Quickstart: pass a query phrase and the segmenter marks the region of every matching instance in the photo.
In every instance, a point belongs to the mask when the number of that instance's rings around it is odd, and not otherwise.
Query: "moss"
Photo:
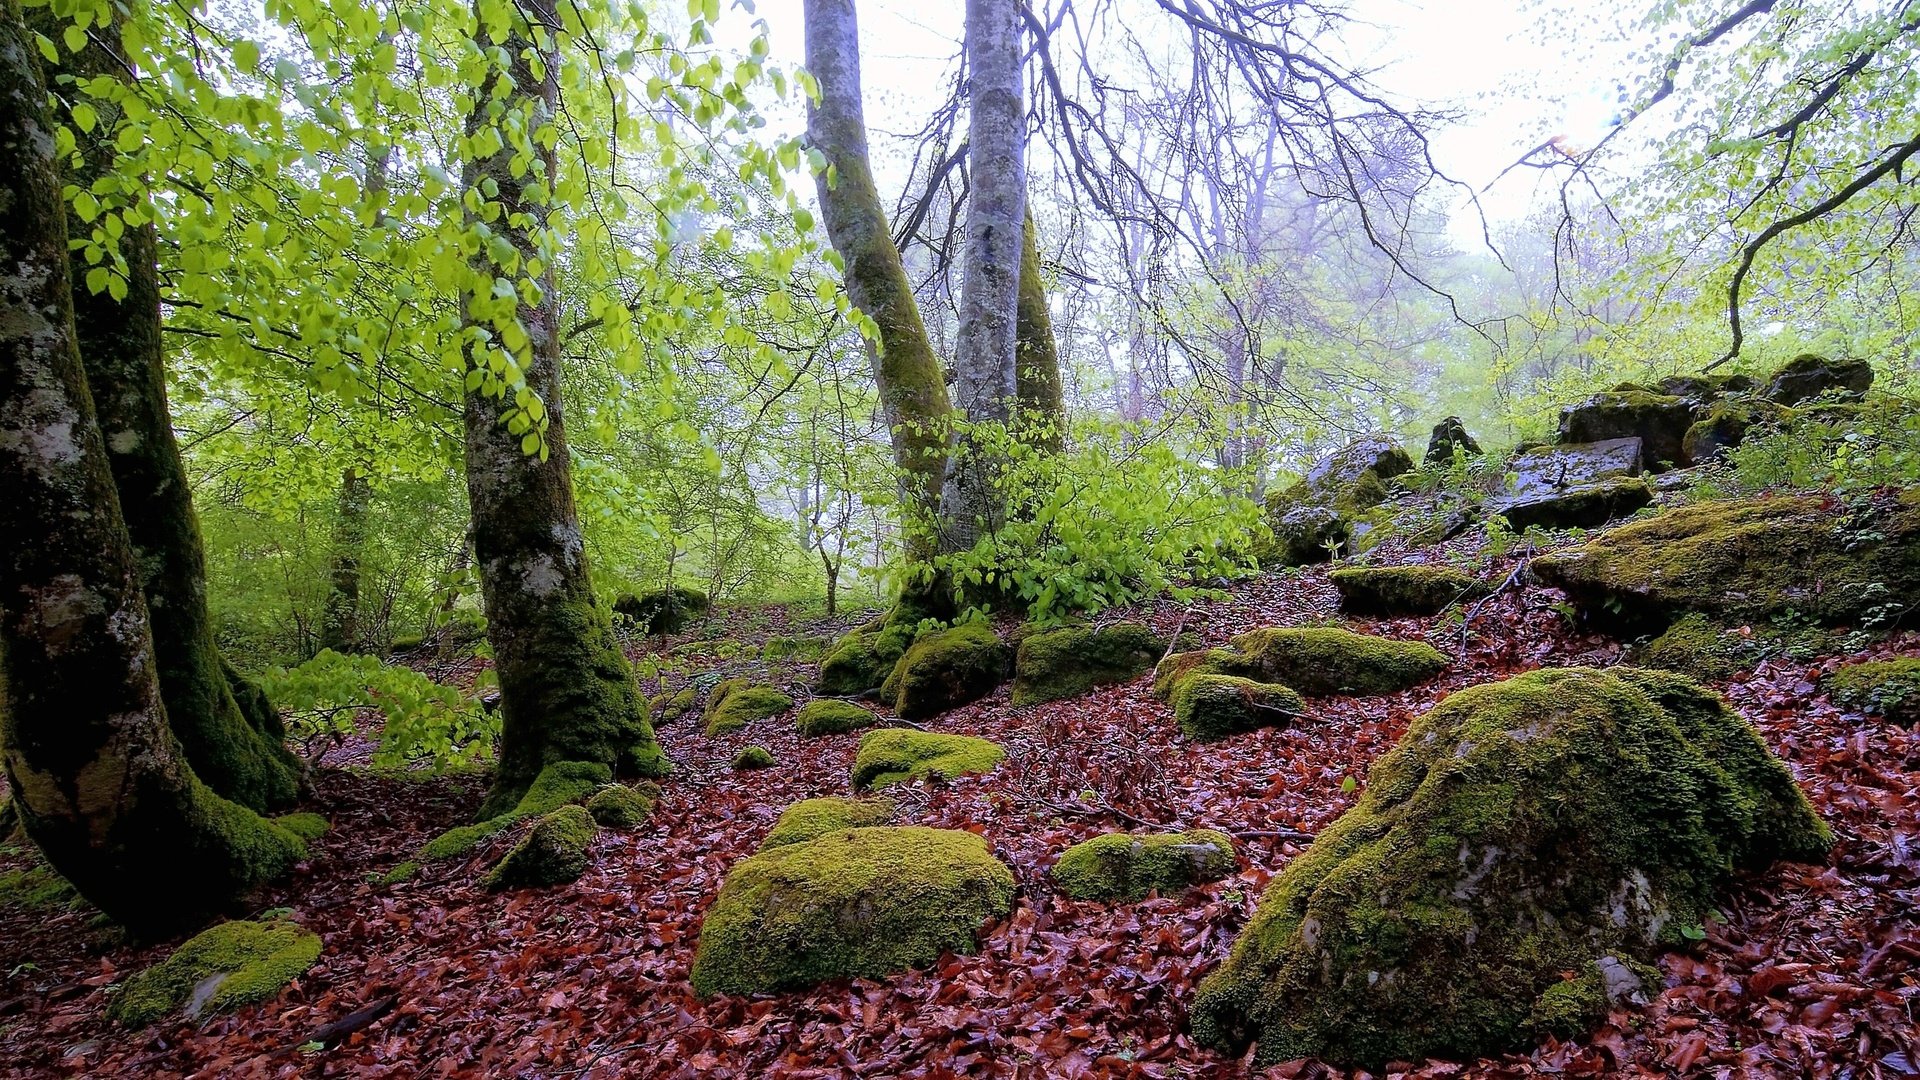
[[[42,864],[35,865],[0,873],[0,905],[19,907],[29,909],[44,909],[81,905],[83,901],[70,883],[50,868]]]
[[[132,978],[114,997],[108,1009],[109,1017],[129,1027],[143,1027],[184,1007],[191,1019],[269,999],[312,966],[321,953],[321,938],[294,923],[285,921],[233,921],[214,926],[181,944],[167,959]]]
[[[852,786],[856,789],[879,789],[895,783],[930,775],[949,780],[962,775],[992,771],[1005,757],[1004,749],[990,740],[968,736],[934,733],[902,728],[869,731],[860,741],[851,775]]]
[[[1011,703],[1020,706],[1078,696],[1097,686],[1128,681],[1155,664],[1165,646],[1145,625],[1124,621],[1104,627],[1071,627],[1031,631],[1020,640],[1015,661]]]
[[[971,953],[977,949],[976,934],[983,924],[1009,913],[1015,890],[1011,872],[989,852],[983,839],[969,832],[915,827],[868,827],[831,832],[810,841],[766,849],[735,864],[703,922],[691,979],[696,994],[756,993],[809,987],[836,978],[873,978],[933,964],[946,952]]]
[[[1612,956],[1602,956],[1587,966],[1584,972],[1548,986],[1535,1002],[1528,1025],[1531,1030],[1563,1039],[1571,1039],[1591,1032],[1606,1019],[1613,1008],[1623,1004],[1646,1005],[1663,982],[1659,970],[1650,965]]]
[[[645,790],[618,784],[604,787],[597,791],[586,801],[585,808],[596,823],[603,827],[622,830],[635,828],[650,816],[658,795],[658,788],[649,784]]]
[[[837,644],[829,637],[822,635],[804,635],[800,636],[778,636],[767,639],[762,648],[762,659],[769,661],[797,660],[812,661],[820,659]]]
[[[409,860],[388,873],[384,879],[389,884],[409,879],[422,864],[462,857],[475,851],[486,841],[526,818],[547,814],[563,806],[585,799],[612,780],[612,770],[599,762],[558,762],[545,768],[528,787],[520,801],[508,812],[471,824],[449,830],[429,841]]]
[[[1847,358],[1830,360],[1813,353],[1805,353],[1795,357],[1773,373],[1762,392],[1767,399],[1788,406],[1795,406],[1823,395],[1858,399],[1870,389],[1874,380],[1874,373],[1869,361]]]
[[[1138,836],[1122,833],[1108,834],[1071,846],[1056,863],[1051,873],[1060,890],[1074,899],[1138,901],[1154,891],[1169,896],[1199,883],[1217,880],[1233,872],[1236,854],[1230,837],[1220,831],[1197,829],[1183,833]]]
[[[420,648],[424,643],[424,637],[418,633],[408,633],[393,636],[389,644],[389,652],[393,654],[400,654],[410,652]]]
[[[817,688],[821,694],[835,696],[862,694],[879,688],[911,645],[917,633],[918,616],[903,604],[885,617],[873,621],[849,633],[833,646],[822,662]]]
[[[1375,637],[1332,627],[1261,629],[1234,637],[1229,644],[1247,659],[1247,667],[1262,681],[1280,683],[1307,695],[1392,693],[1429,680],[1446,667],[1446,658],[1427,643]]]
[[[1899,658],[1846,664],[1823,677],[1820,685],[1837,704],[1906,725],[1920,724],[1920,658]]]
[[[1560,443],[1579,444],[1629,437],[1641,438],[1645,465],[1651,471],[1687,464],[1683,446],[1684,435],[1693,422],[1695,406],[1683,398],[1637,390],[1598,393],[1562,411],[1559,428]]]
[[[705,593],[683,586],[676,586],[669,589],[620,596],[613,605],[614,613],[625,618],[641,633],[651,635],[674,634],[685,628],[694,616],[710,608],[710,600]]]
[[[1153,694],[1161,700],[1171,700],[1178,684],[1191,675],[1247,675],[1250,669],[1247,659],[1234,651],[1216,648],[1209,648],[1176,653],[1163,658],[1154,669]]]
[[[1175,718],[1184,735],[1197,741],[1217,741],[1237,734],[1268,727],[1285,727],[1304,712],[1305,706],[1299,695],[1287,687],[1229,675],[1193,673],[1175,682],[1171,698]]]
[[[882,699],[892,701],[895,713],[906,720],[921,720],[985,696],[1007,678],[1011,652],[987,624],[971,623],[923,635],[907,650],[881,687]]]
[[[1390,493],[1385,481],[1412,470],[1411,456],[1391,440],[1380,436],[1364,436],[1315,464],[1300,483],[1267,497],[1267,522],[1274,538],[1255,552],[1262,563],[1292,566],[1326,562],[1348,541],[1353,518],[1386,500]]]
[[[1470,575],[1446,567],[1408,565],[1387,567],[1351,567],[1333,570],[1329,580],[1340,592],[1342,609],[1358,614],[1385,615],[1426,615],[1436,613],[1458,601],[1473,599],[1486,593],[1486,587]]]
[[[1754,667],[1762,657],[1752,648],[1752,640],[1726,628],[1704,615],[1690,614],[1678,620],[1657,638],[1633,651],[1630,658],[1635,665],[1675,672],[1695,679],[1721,681]]]
[[[694,711],[698,702],[698,690],[696,686],[689,685],[677,691],[657,693],[649,701],[649,711],[654,723],[659,724],[669,723],[682,718]]]
[[[769,768],[776,764],[776,760],[767,748],[757,745],[750,745],[740,750],[733,758],[731,763],[734,770],[755,770]]]
[[[302,812],[281,815],[271,819],[274,824],[292,833],[304,841],[311,841],[325,834],[330,828],[330,823],[324,815],[311,812]]]
[[[833,699],[815,699],[801,708],[795,718],[797,732],[804,737],[819,737],[868,728],[878,723],[879,718],[869,710],[850,702]]]
[[[803,800],[785,809],[761,845],[762,850],[809,841],[826,834],[852,828],[884,825],[890,820],[894,810],[894,802],[883,797],[856,799],[837,797],[823,797]]]
[[[1683,443],[1685,458],[1692,462],[1705,462],[1740,444],[1751,430],[1786,425],[1794,416],[1790,409],[1763,399],[1749,398],[1732,398],[1718,401],[1709,408],[1703,417],[1687,430]]]
[[[1607,959],[1645,963],[1704,921],[1735,868],[1762,866],[1778,858],[1821,859],[1832,842],[1783,765],[1719,698],[1670,674],[1629,669],[1539,671],[1457,692],[1411,725],[1397,747],[1374,763],[1363,798],[1275,878],[1226,962],[1200,984],[1191,1013],[1195,1041],[1233,1052],[1257,1041],[1259,1065],[1304,1056],[1377,1071],[1388,1060],[1467,1059],[1523,1049],[1549,1026],[1578,1021],[1592,1012],[1591,987],[1561,987],[1566,972],[1622,979]]]
[[[1619,631],[1659,632],[1685,612],[1701,612],[1729,621],[1750,621],[1789,611],[1827,625],[1850,621],[1896,597],[1920,594],[1920,487],[1849,513],[1822,496],[1767,497],[1699,503],[1669,510],[1653,518],[1622,525],[1582,545],[1535,559],[1531,569],[1545,582],[1565,591],[1586,621]]]
[[[750,722],[775,716],[792,708],[794,702],[790,696],[775,688],[755,685],[735,685],[742,680],[731,680],[716,688],[705,715],[706,733],[711,736],[744,729]]]
[[[501,858],[486,876],[484,886],[492,891],[518,887],[541,887],[562,884],[576,880],[584,873],[589,863],[589,848],[598,830],[594,817],[584,806],[566,805],[541,816],[523,838]]]

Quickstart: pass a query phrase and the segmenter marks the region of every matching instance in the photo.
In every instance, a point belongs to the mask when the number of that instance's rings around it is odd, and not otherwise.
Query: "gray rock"
[[[1643,471],[1642,440],[1637,437],[1626,437],[1590,443],[1569,444],[1536,449],[1516,456],[1508,466],[1513,478],[1509,485],[1509,497],[1519,499],[1547,495],[1602,479],[1638,475]]]

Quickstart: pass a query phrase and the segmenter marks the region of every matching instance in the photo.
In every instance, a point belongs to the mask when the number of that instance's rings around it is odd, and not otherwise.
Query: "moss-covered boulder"
[[[1201,982],[1190,1013],[1195,1040],[1233,1053],[1256,1041],[1259,1064],[1307,1056],[1378,1071],[1387,1061],[1441,1057],[1458,1060],[1524,1049],[1546,1030],[1571,1035],[1601,1021],[1610,1003],[1647,1000],[1661,988],[1648,963],[1662,950],[1697,934],[1732,872],[1782,859],[1820,860],[1832,842],[1785,767],[1720,699],[1674,675],[1623,668],[1546,670],[1457,692],[1412,725],[1397,747],[1373,765],[1364,797],[1275,878],[1225,964]]]
[[[1424,461],[1429,466],[1448,466],[1458,455],[1479,456],[1483,449],[1468,432],[1462,420],[1456,416],[1449,416],[1432,429]]]
[[[850,781],[855,789],[879,789],[898,782],[929,776],[951,779],[963,775],[989,772],[1005,758],[1004,748],[990,740],[969,736],[927,732],[905,728],[893,728],[868,732],[859,743]]]
[[[816,690],[826,695],[856,695],[875,690],[881,686],[913,641],[916,634],[915,626],[890,616],[867,624],[847,634],[831,647],[822,661]]]
[[[322,950],[321,938],[296,923],[283,920],[225,922],[210,928],[181,944],[165,960],[133,977],[114,995],[108,1007],[109,1018],[130,1027],[142,1027],[178,1012],[190,1020],[269,999],[315,964]]]
[[[1820,685],[1836,703],[1844,707],[1883,717],[1891,722],[1910,726],[1920,724],[1920,658],[1898,658],[1847,664],[1839,667],[1822,678]]]
[[[1761,394],[1770,401],[1791,407],[1824,395],[1847,399],[1860,399],[1872,387],[1875,373],[1867,360],[1847,358],[1831,360],[1812,353],[1805,353],[1794,358],[1773,373]]]
[[[1601,392],[1562,410],[1559,428],[1560,443],[1579,444],[1630,437],[1641,438],[1644,464],[1651,472],[1688,464],[1683,447],[1684,435],[1694,420],[1695,406],[1684,398],[1641,391]]]
[[[1267,522],[1274,536],[1255,553],[1262,562],[1274,565],[1297,566],[1328,561],[1343,548],[1350,534],[1354,517],[1388,499],[1387,480],[1413,470],[1413,461],[1405,450],[1389,438],[1377,435],[1360,438],[1315,464],[1300,483],[1267,497]]]
[[[891,703],[896,714],[909,721],[928,718],[986,696],[1008,678],[1012,651],[1002,643],[989,624],[971,623],[921,635],[907,650],[881,687],[882,699]]]
[[[541,816],[527,833],[490,871],[483,883],[490,891],[519,887],[543,887],[567,883],[579,879],[589,864],[589,848],[598,830],[594,817],[585,806],[567,805]]]
[[[1688,461],[1697,463],[1709,461],[1741,443],[1750,431],[1759,431],[1786,425],[1794,416],[1790,409],[1765,399],[1750,397],[1735,397],[1720,400],[1707,409],[1702,417],[1688,429],[1683,441],[1683,451]]]
[[[821,797],[799,801],[783,811],[774,826],[760,846],[762,850],[810,841],[823,835],[848,829],[884,825],[890,821],[895,808],[892,800],[882,797],[857,798]]]
[[[1749,621],[1788,611],[1827,624],[1848,622],[1888,604],[1893,597],[1920,595],[1920,487],[1849,509],[1824,496],[1781,496],[1696,503],[1614,528],[1584,544],[1535,559],[1531,569],[1542,581],[1565,591],[1586,621],[1623,632],[1657,633],[1687,611],[1705,613],[1725,622]]]
[[[1246,675],[1251,669],[1246,658],[1231,650],[1216,648],[1208,648],[1175,653],[1164,658],[1155,666],[1153,692],[1159,700],[1170,701],[1177,685],[1191,675]]]
[[[977,949],[976,934],[985,923],[1009,913],[1015,890],[1011,872],[971,832],[913,827],[869,827],[832,832],[808,841],[765,849],[733,866],[702,925],[691,981],[696,994],[758,993],[805,988],[836,978],[874,978],[931,965],[945,952],[970,953]]]
[[[795,717],[796,729],[803,737],[820,737],[869,728],[879,722],[879,717],[869,710],[851,702],[828,698],[810,701],[799,710]]]
[[[1285,727],[1304,714],[1304,702],[1296,692],[1284,686],[1232,675],[1193,672],[1173,683],[1170,698],[1176,722],[1184,735],[1196,741],[1211,742],[1262,728]]]
[[[694,616],[709,609],[710,601],[706,593],[684,586],[675,586],[669,589],[623,595],[614,602],[613,611],[627,619],[640,632],[651,635],[672,634],[684,629]]]
[[[1540,492],[1492,501],[1485,506],[1486,514],[1502,516],[1510,529],[1517,532],[1536,527],[1547,529],[1595,528],[1631,515],[1652,502],[1654,495],[1652,487],[1645,481],[1636,477],[1618,477],[1569,486],[1550,492]]]
[[[1197,829],[1183,833],[1139,836],[1125,833],[1108,834],[1071,846],[1056,862],[1051,874],[1061,891],[1074,899],[1132,901],[1142,899],[1154,892],[1169,896],[1200,883],[1218,880],[1234,872],[1235,852],[1230,836],[1217,830]]]
[[[1754,667],[1761,657],[1753,647],[1753,639],[1695,612],[1678,619],[1660,635],[1633,650],[1630,659],[1636,666],[1665,670],[1703,681],[1721,681]]]
[[[1663,377],[1649,388],[1653,393],[1683,398],[1700,408],[1705,408],[1726,395],[1750,392],[1758,386],[1755,380],[1745,375],[1679,374]]]
[[[750,771],[771,768],[778,762],[767,748],[757,745],[749,745],[736,753],[731,763],[733,769],[740,771]]]
[[[779,715],[793,707],[794,701],[789,695],[771,686],[745,684],[743,680],[729,680],[716,686],[705,711],[706,733],[711,736],[741,730],[751,722]]]
[[[658,796],[659,788],[650,784],[638,788],[614,783],[599,789],[585,802],[585,808],[597,824],[603,827],[619,830],[632,829],[643,823],[651,814]]]
[[[1098,686],[1128,681],[1156,664],[1166,644],[1141,623],[1123,622],[1101,627],[1068,627],[1032,631],[1021,639],[1015,659],[1012,704],[1028,705],[1078,696]]]
[[[1342,609],[1355,614],[1394,616],[1434,614],[1461,600],[1471,600],[1485,593],[1486,587],[1472,576],[1450,568],[1424,565],[1405,565],[1381,567],[1349,567],[1331,571],[1330,580],[1340,594]]]
[[[1382,638],[1333,627],[1271,628],[1248,632],[1229,640],[1234,650],[1245,659],[1246,668],[1261,681],[1282,684],[1306,695],[1381,694],[1399,691],[1431,679],[1446,667],[1446,658],[1426,642]]]
[[[1644,470],[1643,443],[1637,436],[1590,443],[1535,447],[1525,450],[1516,449],[1507,461],[1507,473],[1510,479],[1502,497],[1516,500],[1555,494],[1599,481],[1640,475]]]

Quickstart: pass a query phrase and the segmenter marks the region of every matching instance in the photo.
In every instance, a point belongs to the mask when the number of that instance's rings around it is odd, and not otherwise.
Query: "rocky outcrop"
[[[1580,444],[1627,438],[1641,439],[1643,463],[1648,470],[1657,472],[1688,464],[1683,445],[1685,434],[1694,422],[1696,406],[1684,398],[1638,390],[1600,392],[1562,410],[1559,428],[1559,443]]]
[[[1843,399],[1856,400],[1864,396],[1874,382],[1874,373],[1869,361],[1858,359],[1844,359],[1831,360],[1812,353],[1798,355],[1772,374],[1761,395],[1775,403],[1790,407],[1827,395]]]
[[[1127,681],[1149,669],[1160,657],[1166,644],[1140,623],[1122,622],[1100,627],[1073,626],[1030,631],[1020,641],[1015,659],[1012,704],[1028,705],[1077,696],[1098,686]]]
[[[1328,561],[1345,544],[1356,516],[1386,500],[1390,493],[1385,481],[1411,471],[1413,460],[1401,446],[1384,436],[1368,436],[1351,443],[1316,464],[1299,484],[1267,498],[1267,518],[1274,535],[1273,541],[1255,554],[1266,564],[1296,566]]]
[[[1456,416],[1449,416],[1433,428],[1424,460],[1427,465],[1448,465],[1459,455],[1479,456],[1482,452],[1481,447],[1468,432],[1460,418]]]

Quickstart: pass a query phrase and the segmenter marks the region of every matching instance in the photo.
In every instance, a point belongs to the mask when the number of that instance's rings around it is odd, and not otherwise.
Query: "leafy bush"
[[[288,712],[287,723],[290,736],[312,750],[316,744],[339,741],[356,730],[354,717],[363,708],[376,708],[385,717],[373,763],[390,768],[426,759],[436,768],[458,761],[488,757],[499,732],[498,718],[484,709],[477,697],[436,682],[408,668],[387,664],[373,656],[341,654],[325,649],[298,668],[272,668],[260,682],[272,701]]]
[[[1843,495],[1883,487],[1905,487],[1920,481],[1920,400],[1891,396],[1873,399],[1860,406],[1812,404],[1799,409],[1796,419],[1780,428],[1755,435],[1726,452],[1727,469],[1709,474],[1693,489],[1701,497],[1722,497],[1779,489],[1828,491]]]

